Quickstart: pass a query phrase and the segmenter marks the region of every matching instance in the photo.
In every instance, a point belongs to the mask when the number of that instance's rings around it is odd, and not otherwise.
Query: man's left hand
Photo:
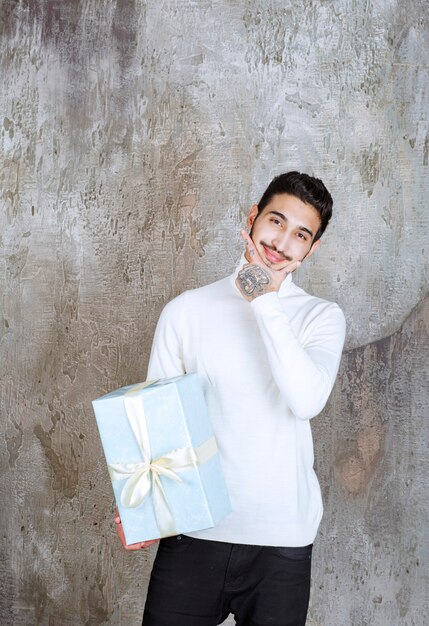
[[[145,541],[132,544],[127,544],[126,542],[121,520],[118,509],[116,506],[115,513],[115,522],[118,536],[125,550],[129,551],[133,551],[148,548],[149,546],[159,542],[159,539]]]
[[[246,256],[250,258],[250,262],[243,267],[238,274],[236,281],[236,285],[245,299],[250,302],[260,296],[270,292],[278,292],[282,283],[289,273],[293,272],[301,265],[301,261],[292,261],[285,266],[278,270],[270,268],[265,264],[248,233],[243,230],[241,236],[245,242],[247,254]]]

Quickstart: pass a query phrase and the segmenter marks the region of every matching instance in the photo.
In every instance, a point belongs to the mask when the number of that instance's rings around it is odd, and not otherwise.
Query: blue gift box
[[[127,544],[199,530],[214,526],[231,511],[231,507],[201,385],[196,373],[124,387],[92,401],[97,423]]]

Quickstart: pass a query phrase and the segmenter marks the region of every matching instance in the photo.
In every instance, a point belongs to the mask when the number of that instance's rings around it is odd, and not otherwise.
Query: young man
[[[250,232],[242,232],[246,251],[233,275],[205,287],[189,291],[174,299],[163,310],[156,330],[148,371],[149,380],[197,371],[202,381],[234,511],[215,528],[161,540],[153,568],[143,621],[143,626],[217,626],[232,612],[239,626],[304,626],[309,602],[311,550],[322,514],[321,492],[313,467],[313,447],[309,420],[322,410],[334,385],[344,341],[345,325],[343,314],[337,305],[309,295],[292,283],[292,272],[320,246],[320,238],[332,215],[332,198],[321,181],[294,171],[275,177],[263,195],[259,204],[251,207],[247,222]],[[135,550],[154,542],[132,545]],[[120,519],[116,519],[121,537]]]

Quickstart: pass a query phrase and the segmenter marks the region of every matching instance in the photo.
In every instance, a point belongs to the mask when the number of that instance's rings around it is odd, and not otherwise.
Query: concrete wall
[[[287,0],[283,1],[165,0],[4,1],[0,3],[1,247],[1,531],[0,623],[21,625],[138,625],[154,552],[126,555],[115,538],[112,497],[90,401],[108,390],[144,379],[154,328],[162,306],[180,291],[218,279],[233,269],[242,249],[238,233],[248,209],[275,173],[295,168],[322,176],[334,195],[336,214],[320,250],[295,277],[301,286],[341,304],[348,319],[348,342],[337,385],[325,412],[314,421],[317,464],[327,507],[314,556],[314,581],[309,626],[423,626],[428,621],[428,455],[427,390],[428,323],[426,283],[429,170],[429,47],[428,14],[426,0]]]

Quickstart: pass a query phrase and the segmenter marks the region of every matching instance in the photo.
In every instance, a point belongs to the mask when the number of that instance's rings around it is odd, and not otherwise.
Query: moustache
[[[261,245],[270,250],[283,257],[286,261],[291,262],[293,261],[293,258],[289,256],[284,254],[283,252],[279,250],[274,246],[270,245],[263,241],[261,241]]]

